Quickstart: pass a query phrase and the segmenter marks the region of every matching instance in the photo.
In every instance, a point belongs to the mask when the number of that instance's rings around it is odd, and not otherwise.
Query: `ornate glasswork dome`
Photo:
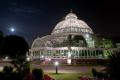
[[[79,17],[75,16],[77,15],[75,14],[71,12],[72,13],[67,14],[67,15],[64,20],[60,21],[55,27],[52,32],[52,34],[58,34],[62,33],[60,34],[67,33],[71,33],[84,34],[84,33],[87,34],[85,33],[92,34],[93,34],[93,32],[91,28],[83,21],[77,18]]]
[[[88,45],[88,47],[94,47],[94,42],[92,40],[90,35],[94,33],[93,32],[91,28],[83,21],[79,19],[78,18],[75,13],[70,12],[70,13],[66,15],[65,19],[61,21],[56,25],[51,34],[52,35],[47,35],[43,37],[39,38],[39,37],[34,40],[32,46],[32,48],[48,47],[58,47],[64,45],[64,43],[63,43],[67,38],[69,35],[72,35],[73,38],[75,35],[79,35],[83,37],[84,37],[84,38],[86,41]]]

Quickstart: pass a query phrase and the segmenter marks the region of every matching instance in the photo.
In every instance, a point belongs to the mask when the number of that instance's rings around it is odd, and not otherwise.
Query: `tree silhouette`
[[[44,73],[42,69],[34,69],[33,68],[32,73],[35,77],[35,80],[43,80],[43,77]]]
[[[107,74],[109,74],[109,77],[113,79],[111,80],[120,80],[120,73],[119,75],[120,69],[120,52],[114,52],[114,54],[111,54],[109,57],[110,62],[109,63],[106,70],[107,70]]]
[[[2,51],[3,41],[4,37],[2,31],[0,31],[0,55],[2,58]]]
[[[6,36],[4,39],[3,43],[2,54],[6,56],[8,56],[13,59],[24,58],[26,57],[26,53],[27,53],[29,49],[29,47],[28,43],[24,40],[25,39],[19,36],[13,35],[9,35],[11,36]]]

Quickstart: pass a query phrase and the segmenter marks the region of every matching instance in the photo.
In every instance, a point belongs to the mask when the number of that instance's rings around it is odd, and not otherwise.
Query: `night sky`
[[[79,18],[80,19],[84,20],[93,30],[95,34],[105,34],[113,36],[120,36],[120,6],[118,1],[114,0],[113,1],[111,0],[0,0],[0,30],[6,35],[10,35],[12,34],[22,36],[27,40],[30,45],[34,39],[39,36],[41,37],[46,35],[50,34],[53,29],[58,22],[64,19],[64,18],[70,11],[71,8],[75,14],[76,13]],[[10,27],[14,27],[15,28],[15,32],[11,33],[9,29],[12,28]]]

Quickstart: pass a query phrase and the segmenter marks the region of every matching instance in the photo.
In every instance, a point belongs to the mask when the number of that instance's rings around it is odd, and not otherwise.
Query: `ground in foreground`
[[[56,80],[79,80],[79,77],[82,76],[83,77],[84,76],[88,76],[89,78],[90,74],[88,73],[84,74],[80,73],[59,73],[57,74],[53,73],[49,73],[47,74]]]

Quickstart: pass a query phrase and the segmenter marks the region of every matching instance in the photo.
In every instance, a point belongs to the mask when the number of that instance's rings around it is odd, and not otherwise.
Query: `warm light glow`
[[[3,71],[3,67],[1,65],[0,67],[0,71]]]
[[[10,61],[9,57],[7,56],[2,60],[5,61]]]
[[[43,54],[41,57],[42,58],[44,58]]]
[[[71,59],[67,59],[67,62],[70,66],[71,63]]]
[[[30,58],[28,57],[25,59],[28,61],[30,61]]]
[[[8,56],[7,57],[6,55],[5,60],[8,60]]]
[[[51,61],[51,58],[48,58],[48,61]]]
[[[88,34],[86,34],[85,37],[88,38],[91,36]]]
[[[44,58],[46,59],[44,60],[51,61],[51,58]]]
[[[57,62],[56,60],[54,63],[55,66],[58,66],[59,64],[58,60]]]

